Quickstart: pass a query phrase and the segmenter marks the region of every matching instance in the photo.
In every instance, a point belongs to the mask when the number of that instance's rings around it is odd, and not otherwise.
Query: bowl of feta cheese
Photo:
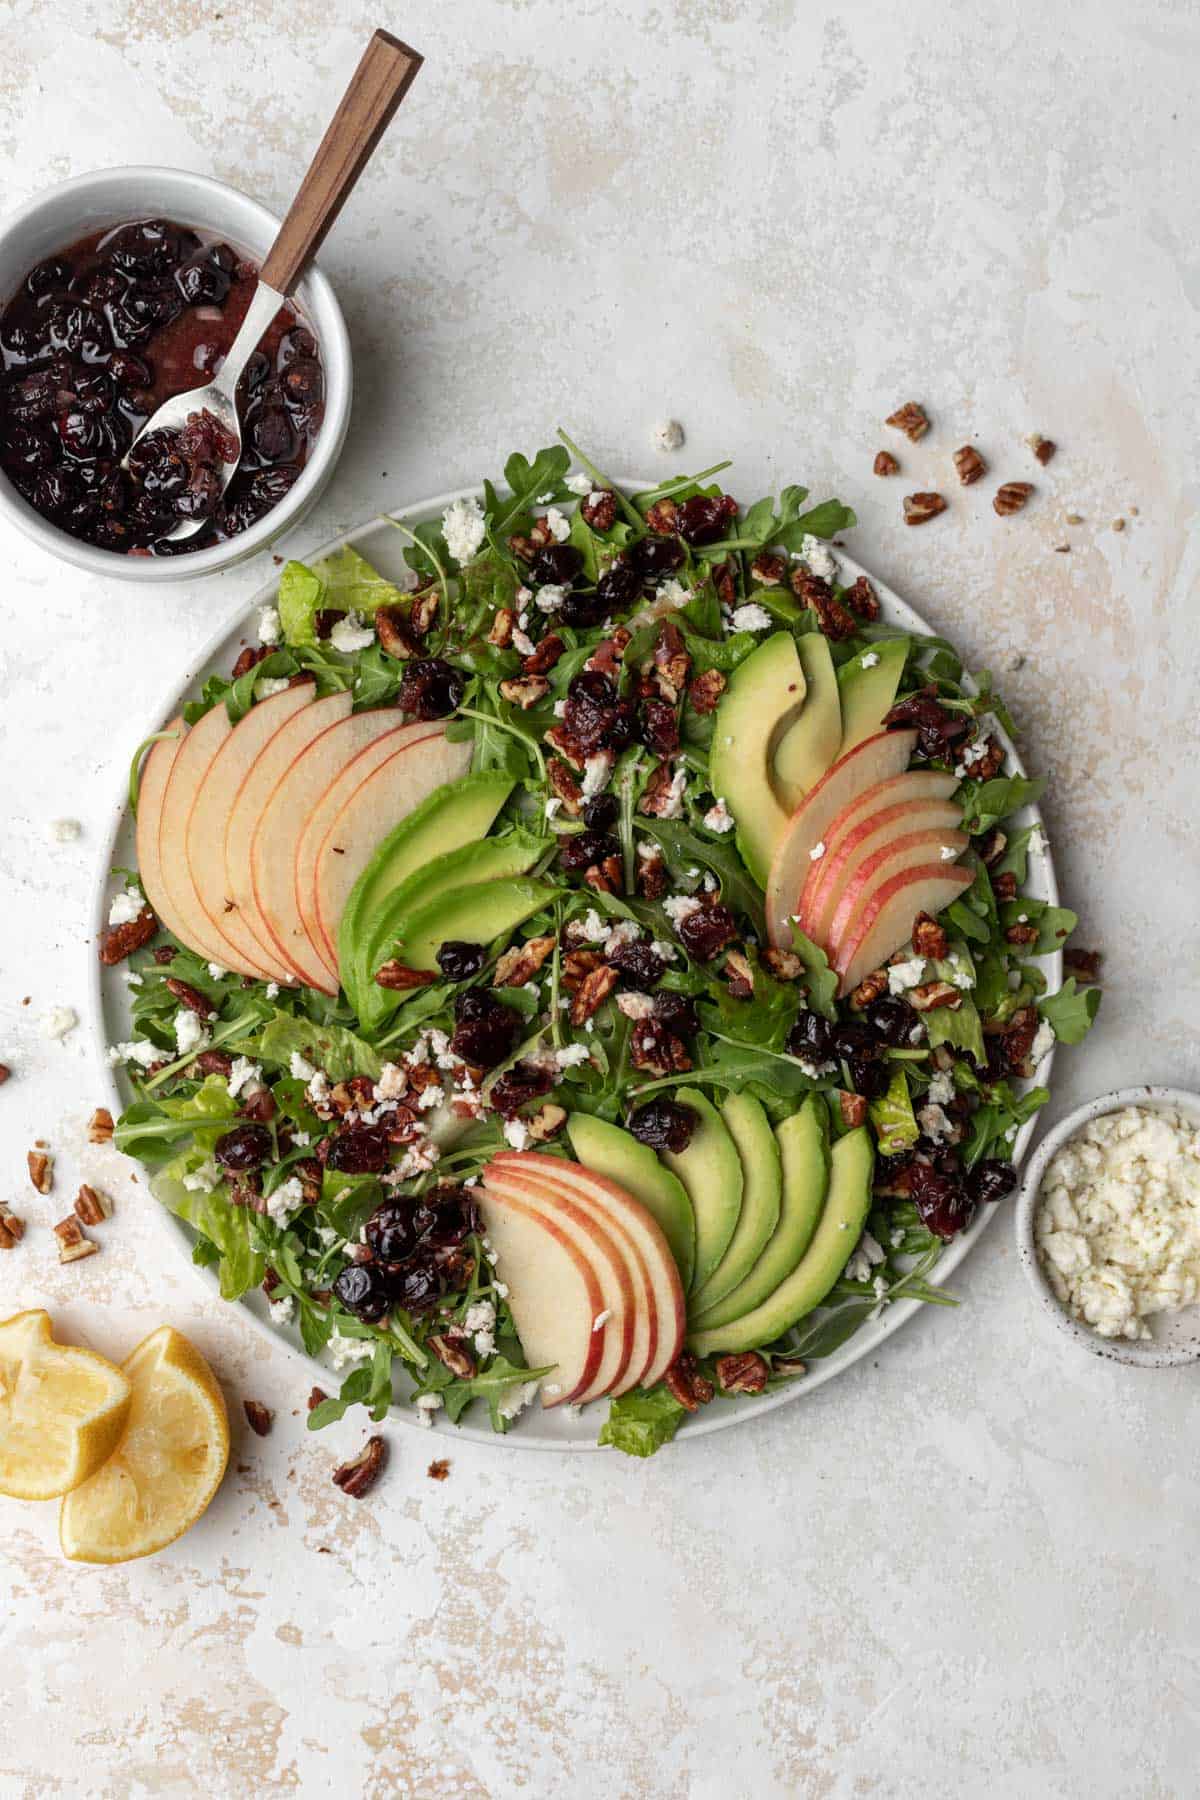
[[[1027,1167],[1016,1212],[1018,1251],[1035,1291],[1054,1323],[1095,1354],[1148,1367],[1172,1366],[1200,1359],[1200,1096],[1172,1088],[1147,1086],[1123,1089],[1098,1098],[1068,1115],[1043,1141]]]

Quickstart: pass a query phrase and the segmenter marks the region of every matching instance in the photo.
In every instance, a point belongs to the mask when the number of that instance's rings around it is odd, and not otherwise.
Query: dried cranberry
[[[974,1205],[954,1176],[921,1161],[914,1161],[911,1166],[910,1193],[919,1218],[929,1231],[948,1241],[969,1224],[974,1213]]]
[[[450,1041],[450,1050],[468,1064],[484,1069],[493,1068],[511,1053],[521,1022],[519,1015],[484,990],[471,990],[458,996],[455,1005],[456,1027]]]
[[[419,659],[408,665],[399,690],[399,704],[402,710],[421,720],[430,720],[447,716],[455,711],[461,700],[464,686],[462,675],[441,658]]]
[[[80,489],[70,469],[59,467],[48,469],[37,476],[32,495],[32,502],[38,512],[49,517],[64,513],[79,500]]]
[[[139,390],[149,389],[153,381],[153,372],[149,363],[130,352],[120,351],[113,355],[107,366],[108,374],[118,387]]]
[[[223,305],[232,283],[229,273],[222,270],[207,254],[188,261],[174,271],[174,279],[183,300],[190,305]]]
[[[881,1097],[887,1090],[889,1077],[886,1064],[869,1054],[850,1054],[846,1059],[854,1092],[870,1100]]]
[[[1017,1180],[1016,1172],[1011,1164],[999,1159],[984,1159],[968,1172],[965,1181],[966,1191],[971,1200],[978,1203],[998,1202],[1014,1190]]]
[[[686,542],[693,545],[702,545],[715,542],[725,535],[728,524],[737,512],[737,503],[728,495],[712,496],[696,495],[685,501],[679,506],[675,521],[676,529]]]
[[[973,729],[973,722],[965,716],[948,711],[939,701],[934,687],[930,686],[901,700],[885,715],[883,723],[887,729],[916,728],[918,733],[918,748],[928,759],[951,760],[955,748]]]
[[[439,1186],[422,1196],[415,1214],[415,1226],[422,1241],[432,1249],[441,1250],[456,1248],[479,1226],[478,1211],[471,1194],[460,1186],[448,1183]]]
[[[85,302],[74,300],[63,300],[54,304],[49,310],[48,327],[51,347],[92,362],[107,356],[112,348],[110,337],[101,314]]]
[[[295,408],[310,408],[321,403],[324,395],[324,377],[319,363],[309,357],[302,357],[290,362],[281,378],[281,386],[284,397],[288,404]]]
[[[563,723],[568,734],[585,754],[591,754],[605,743],[618,717],[618,693],[612,681],[599,670],[585,670],[571,681],[568,687]]]
[[[624,983],[644,991],[654,988],[662,978],[666,964],[649,943],[633,942],[619,945],[606,956],[609,964],[617,969]]]
[[[248,360],[242,379],[248,393],[253,394],[260,389],[270,373],[271,365],[267,356],[263,352],[255,350]]]
[[[788,1036],[786,1047],[790,1055],[810,1061],[822,1061],[830,1059],[834,1053],[835,1025],[818,1013],[805,1009],[800,1012]]]
[[[369,1263],[352,1263],[340,1272],[333,1282],[333,1293],[344,1308],[359,1318],[368,1322],[378,1320],[387,1312],[390,1301],[389,1285],[382,1269],[377,1265]]]
[[[233,1128],[218,1139],[214,1148],[214,1157],[224,1167],[237,1172],[259,1167],[271,1152],[272,1144],[271,1133],[262,1125],[248,1123]]]
[[[671,574],[684,562],[686,552],[677,540],[646,537],[632,545],[629,553],[633,567],[643,579],[653,579]]]
[[[0,322],[0,346],[15,362],[24,363],[40,360],[50,355],[53,348],[49,335],[49,308],[9,306]]]
[[[2,454],[5,466],[11,469],[21,469],[33,472],[51,465],[56,460],[54,447],[46,436],[30,427],[15,424],[7,432],[3,443]]]
[[[113,385],[106,371],[98,368],[85,369],[76,374],[73,381],[75,405],[79,410],[90,413],[103,413],[111,408],[114,398]]]
[[[175,498],[174,512],[180,519],[195,520],[208,518],[215,510],[221,496],[221,483],[216,471],[209,467],[197,467],[192,470],[186,490]]]
[[[566,595],[557,617],[562,624],[575,629],[588,629],[600,624],[610,611],[596,589],[590,593],[574,591]]]
[[[57,422],[58,435],[64,449],[71,455],[81,460],[91,459],[98,455],[103,445],[103,436],[100,420],[89,413],[72,408],[59,415]]]
[[[689,996],[670,990],[661,992],[655,996],[655,1019],[675,1035],[684,1037],[695,1035],[700,1028],[694,1000]]]
[[[896,997],[886,996],[880,998],[867,1009],[866,1018],[871,1029],[883,1043],[891,1047],[910,1047],[911,1035],[917,1021],[915,1013],[907,1003]]]
[[[342,1129],[332,1140],[325,1140],[327,1147],[326,1163],[329,1168],[350,1174],[379,1174],[390,1166],[390,1148],[386,1126],[378,1124],[373,1126],[357,1125]]]
[[[50,370],[38,370],[26,376],[10,390],[7,399],[7,415],[15,421],[31,424],[50,417],[58,411],[60,387],[55,377]]]
[[[536,585],[548,584],[562,586],[572,586],[577,579],[583,567],[583,554],[575,546],[567,543],[551,543],[539,549],[530,566],[530,577]]]
[[[721,949],[734,940],[738,934],[736,922],[730,910],[721,903],[689,914],[678,923],[677,932],[690,957],[701,962],[711,961]]]
[[[679,749],[679,728],[674,707],[665,701],[651,699],[643,702],[641,709],[641,741],[650,749],[660,756],[671,756]]]
[[[568,873],[584,873],[590,867],[603,863],[610,855],[620,855],[620,845],[617,839],[602,832],[586,830],[581,833],[561,835],[559,841],[559,862]]]
[[[603,794],[591,798],[584,805],[582,814],[584,825],[593,830],[605,831],[615,824],[619,815],[619,804],[612,794]]]
[[[486,961],[486,946],[463,940],[446,940],[437,951],[437,961],[442,974],[449,980],[460,981],[469,979],[478,973]]]
[[[613,563],[600,577],[595,590],[602,617],[630,606],[639,598],[642,586],[642,575],[630,562],[619,561]]]
[[[187,488],[190,472],[189,463],[178,447],[178,434],[158,431],[143,437],[130,453],[129,468],[135,481],[151,499],[161,502],[173,500]]]
[[[313,358],[317,352],[317,344],[312,334],[303,326],[297,325],[281,339],[277,357],[278,367],[282,370],[289,366],[292,361],[299,357]]]
[[[628,1119],[628,1129],[637,1140],[651,1148],[679,1153],[687,1148],[698,1122],[697,1114],[688,1106],[668,1099],[656,1098],[631,1114]]]
[[[389,1300],[411,1313],[426,1310],[439,1299],[441,1287],[438,1275],[431,1261],[421,1257],[387,1267],[385,1274],[386,1286]]]
[[[153,332],[172,322],[182,310],[182,298],[172,281],[139,283],[130,288],[121,305],[121,310],[126,320],[131,320],[139,330]]]
[[[553,1067],[544,1067],[527,1062],[520,1062],[495,1081],[489,1095],[492,1106],[503,1119],[513,1119],[524,1105],[542,1097],[555,1085],[556,1075]]]
[[[265,404],[255,410],[247,419],[244,435],[247,445],[262,462],[270,464],[290,461],[296,450],[296,439],[291,420],[282,404]]]
[[[879,1038],[870,1025],[863,1020],[842,1020],[833,1027],[832,1040],[832,1053],[849,1058],[855,1055],[873,1055],[879,1047]]]
[[[252,526],[283,499],[300,475],[300,468],[290,465],[281,465],[256,471],[251,476],[237,476],[227,492],[221,518],[223,528],[228,536],[238,535]]]
[[[364,1224],[365,1243],[380,1261],[396,1262],[404,1259],[415,1249],[419,1235],[414,1207],[410,1199],[390,1198],[377,1207]]]
[[[25,284],[30,295],[37,297],[52,290],[66,287],[71,278],[71,265],[60,257],[51,257],[38,264],[27,276]]]

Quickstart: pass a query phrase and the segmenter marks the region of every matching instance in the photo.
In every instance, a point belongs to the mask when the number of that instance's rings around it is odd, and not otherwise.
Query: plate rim
[[[758,1419],[826,1384],[872,1353],[901,1326],[927,1308],[925,1303],[911,1298],[892,1303],[878,1318],[861,1327],[848,1342],[789,1385],[722,1410],[708,1409],[685,1420],[673,1443],[690,1441]],[[164,711],[160,706],[134,743],[142,744],[173,712],[230,637],[276,598],[282,564],[204,641],[184,679],[172,688],[172,705]],[[528,1428],[537,1413],[523,1411],[506,1434],[465,1419],[454,1426],[455,1433],[478,1444],[564,1454],[601,1451],[591,1419],[591,1436],[551,1436]],[[305,553],[305,561],[312,563],[392,522],[427,519],[458,500],[482,496],[482,482],[451,490],[373,515]],[[93,953],[88,963],[90,1041],[108,1096],[119,1112],[127,1103],[107,1054],[106,995],[120,974],[113,968],[106,988],[104,967]],[[122,779],[94,871],[88,914],[98,938],[106,928],[106,906],[117,841],[130,816],[127,769]],[[889,613],[901,615],[898,624],[938,637],[920,612],[834,540],[830,541],[841,562],[871,581]],[[329,1378],[330,1368],[265,1317],[248,1295],[233,1304],[256,1331],[309,1368]],[[993,1204],[979,1211],[971,1226],[944,1251],[936,1270],[939,1284],[964,1262],[1001,1209]],[[1034,802],[1019,810],[1041,826],[1041,842],[1031,851],[1051,905],[1061,904],[1056,872],[1040,806]],[[160,1204],[143,1182],[161,1227],[188,1253],[189,1266],[211,1294],[220,1297],[216,1272],[190,1262],[188,1227]],[[1039,1111],[1020,1128],[1013,1146],[1013,1163],[1018,1169],[1041,1118]],[[1046,966],[1048,995],[1062,988],[1062,949],[1040,960]],[[1011,737],[997,718],[994,724],[1015,774],[1025,775],[1023,760]],[[412,1431],[424,1430],[413,1409],[393,1405],[387,1417]],[[609,478],[625,494],[644,491],[659,484],[618,475]],[[1050,1086],[1056,1047],[1052,1046],[1039,1068],[1040,1084]]]

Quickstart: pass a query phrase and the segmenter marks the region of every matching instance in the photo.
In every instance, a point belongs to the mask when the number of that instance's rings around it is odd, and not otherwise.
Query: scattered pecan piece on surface
[[[310,1391],[306,1404],[306,1410],[310,1412],[329,1398],[328,1394],[318,1386],[314,1386]]]
[[[369,1437],[363,1450],[357,1458],[334,1469],[332,1482],[350,1497],[361,1498],[375,1485],[385,1465],[387,1454],[386,1444],[383,1438],[376,1433]]]
[[[713,669],[701,673],[692,680],[688,688],[688,700],[693,710],[700,715],[707,715],[715,710],[727,685],[727,677],[723,672]]]
[[[900,465],[897,459],[889,450],[879,450],[876,455],[873,464],[873,472],[876,476],[885,478],[893,476],[899,472]]]
[[[553,951],[555,940],[552,935],[545,935],[511,946],[502,953],[493,971],[492,987],[523,987],[542,966]]]
[[[270,654],[270,649],[266,646],[246,646],[238,655],[231,672],[231,678],[236,680],[254,668]]]
[[[58,1255],[60,1263],[64,1264],[85,1258],[97,1252],[100,1245],[86,1236],[78,1219],[72,1213],[52,1227],[58,1242]]]
[[[973,445],[963,445],[953,453],[953,462],[961,484],[967,486],[974,484],[986,473],[987,464],[980,452]]]
[[[375,974],[374,979],[377,984],[392,991],[407,991],[424,987],[433,984],[437,979],[437,974],[433,972],[416,970],[406,966],[395,959],[391,959],[380,967]]]
[[[1016,898],[1017,892],[1017,878],[1014,872],[1008,871],[992,875],[991,879],[993,890],[997,899],[1001,901],[1010,901]]]
[[[929,429],[930,421],[919,403],[910,401],[903,404],[885,419],[886,424],[901,431],[912,442],[918,442]]]
[[[1078,983],[1085,985],[1092,984],[1099,984],[1102,953],[1067,946],[1064,950],[1064,968],[1066,973],[1075,977]]]
[[[772,587],[780,585],[786,576],[788,569],[787,561],[782,555],[761,550],[754,558],[750,566],[751,576],[762,585]]]
[[[442,1482],[448,1479],[450,1468],[450,1460],[445,1458],[439,1458],[431,1461],[427,1469],[427,1476],[435,1481]]]
[[[1039,927],[1031,922],[1017,921],[1006,928],[1004,935],[1007,942],[1018,947],[1031,946],[1037,942],[1039,935]]]
[[[798,564],[791,574],[791,588],[802,602],[816,612],[821,633],[833,641],[839,641],[854,634],[858,628],[855,618],[835,595],[831,586],[824,578],[813,575]]]
[[[168,965],[174,961],[176,954],[174,947],[170,945],[156,946],[152,953],[155,964],[162,966]],[[233,902],[227,900],[223,909],[227,912],[234,910]]]
[[[850,995],[850,1005],[857,1010],[863,1010],[888,992],[888,977],[885,970],[877,969],[866,976]]]
[[[948,938],[944,927],[931,915],[922,911],[917,916],[912,927],[911,942],[914,954],[933,960],[942,960],[948,955]]]
[[[513,608],[499,607],[495,614],[487,635],[487,641],[496,647],[505,648],[510,644],[517,616]]]
[[[454,1338],[446,1334],[429,1337],[429,1346],[442,1364],[461,1380],[472,1380],[477,1372],[477,1362],[465,1339]]]
[[[615,492],[609,489],[598,488],[593,490],[581,501],[580,512],[586,523],[596,532],[607,532],[615,522],[617,511],[617,498]]]
[[[869,622],[875,621],[880,615],[880,604],[877,593],[871,581],[865,575],[860,575],[844,593],[845,603],[861,618]]]
[[[685,1349],[663,1378],[668,1388],[677,1401],[690,1413],[695,1413],[700,1406],[711,1401],[714,1391],[713,1383],[700,1373],[695,1355]]]
[[[499,691],[502,698],[523,710],[528,710],[544,698],[549,688],[549,683],[542,675],[528,675],[523,677],[500,680]]]
[[[530,534],[530,540],[537,549],[543,548],[556,541],[550,526],[547,515],[540,515],[534,519]]]
[[[585,975],[572,1000],[569,1015],[572,1025],[578,1027],[592,1017],[614,988],[619,977],[617,970],[606,965],[602,965],[592,969]]]
[[[101,940],[99,954],[100,962],[106,966],[115,966],[144,945],[155,935],[158,929],[158,921],[150,907],[146,904],[135,919],[110,928]]]
[[[963,1004],[963,992],[949,982],[934,980],[911,989],[906,995],[907,1002],[919,1013],[943,1007],[952,1011],[958,1010]]]
[[[212,1003],[198,990],[189,984],[175,977],[166,977],[164,985],[181,1007],[194,1013],[202,1019],[210,1019],[216,1010]]]
[[[522,669],[526,675],[535,676],[543,675],[554,667],[560,659],[565,648],[564,640],[557,633],[548,633],[523,660]]]
[[[722,1392],[753,1394],[764,1391],[769,1375],[769,1369],[765,1359],[756,1350],[722,1355],[715,1360],[715,1371],[718,1385]]]
[[[408,660],[416,654],[418,646],[410,632],[409,623],[401,609],[395,606],[377,607],[374,617],[379,643],[384,653],[396,660]]]
[[[904,519],[906,524],[913,526],[924,524],[946,510],[947,502],[941,494],[935,491],[922,491],[904,497],[903,502]]]
[[[52,1190],[53,1182],[54,1157],[43,1150],[33,1149],[27,1152],[27,1166],[32,1185],[39,1194],[46,1195]]]
[[[752,965],[742,951],[731,949],[726,953],[723,969],[730,993],[734,998],[752,999],[754,991],[754,978]]]
[[[10,1078],[12,1072],[9,1066],[0,1062],[0,1086],[4,1085]]]
[[[532,561],[536,554],[539,546],[529,537],[519,534],[509,535],[507,545],[514,556],[527,563]]]
[[[0,1208],[0,1250],[12,1250],[23,1237],[25,1228],[22,1218],[7,1210]]]
[[[839,1090],[837,1096],[840,1114],[844,1125],[850,1130],[863,1125],[867,1119],[868,1103],[865,1096],[846,1090]]]
[[[548,765],[547,774],[550,787],[562,803],[562,810],[570,817],[577,818],[581,815],[583,802],[581,788],[567,764],[554,758]]]
[[[83,1224],[95,1226],[102,1223],[112,1215],[113,1209],[112,1202],[108,1195],[86,1183],[81,1185],[74,1203],[75,1214]]]
[[[243,1399],[243,1409],[247,1422],[256,1435],[263,1438],[270,1433],[274,1416],[273,1411],[257,1400]]]
[[[761,953],[761,962],[776,979],[784,981],[793,981],[799,979],[803,972],[804,966],[798,955],[792,951],[767,947]]]
[[[993,499],[993,509],[999,516],[1008,516],[1016,513],[1023,509],[1034,491],[1033,485],[1026,482],[1006,482],[1000,486]]]
[[[1038,463],[1044,466],[1050,462],[1056,453],[1057,447],[1055,441],[1044,437],[1039,433],[1032,433],[1028,440],[1029,444]]]

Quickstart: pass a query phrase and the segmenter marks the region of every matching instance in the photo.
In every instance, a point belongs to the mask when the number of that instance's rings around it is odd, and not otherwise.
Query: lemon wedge
[[[38,1501],[64,1495],[89,1478],[112,1454],[126,1425],[131,1405],[131,1382],[122,1371],[97,1353],[53,1341],[50,1318],[44,1310],[32,1310],[0,1322],[0,1493],[15,1498]]]
[[[132,1403],[125,1431],[106,1463],[64,1498],[60,1520],[60,1542],[67,1558],[94,1563],[117,1563],[152,1554],[176,1540],[199,1519],[218,1489],[228,1461],[229,1439],[227,1415],[220,1389],[206,1361],[187,1338],[165,1325],[146,1338],[122,1364],[132,1388]]]

